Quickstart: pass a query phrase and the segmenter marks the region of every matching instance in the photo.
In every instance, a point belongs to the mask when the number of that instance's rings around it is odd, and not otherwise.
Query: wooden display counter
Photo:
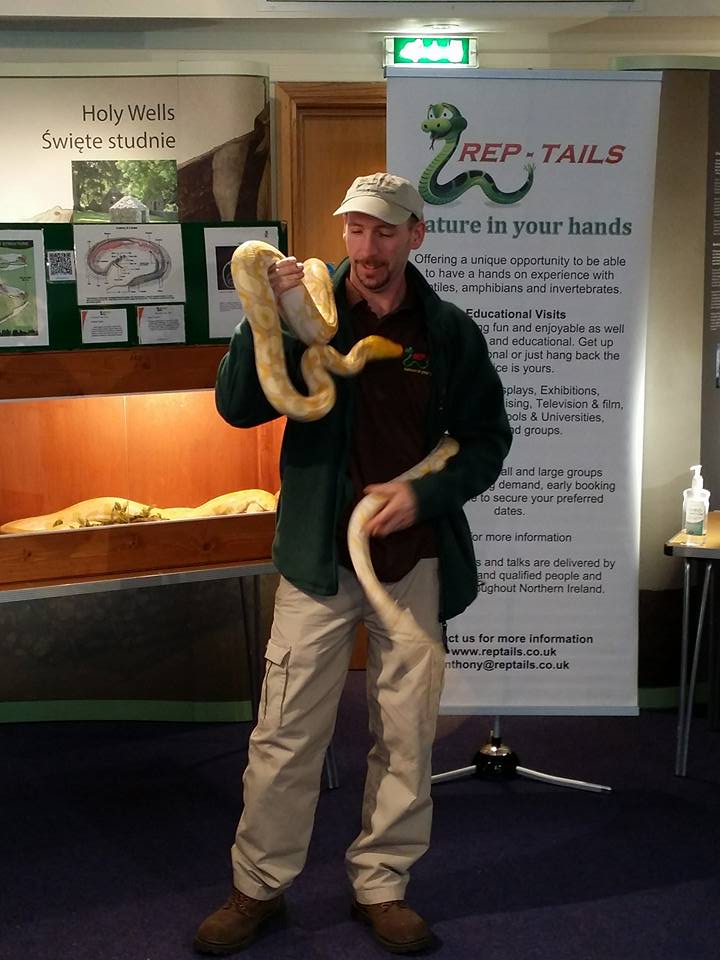
[[[205,571],[209,574],[248,564],[269,564],[275,521],[274,512],[244,515],[222,516],[191,520],[143,522],[67,531],[53,531],[24,535],[8,535],[0,537],[0,601],[4,590],[40,590],[49,587],[157,575],[170,576],[175,574]]]
[[[20,519],[55,513],[82,501],[103,497],[134,501],[159,508],[196,507],[218,497],[238,490],[261,489],[273,494],[279,489],[278,459],[284,424],[281,419],[249,430],[234,429],[222,420],[215,410],[213,390],[176,392],[0,402],[0,525]],[[123,531],[118,534],[108,528],[101,532],[111,539]],[[131,524],[133,535],[140,529],[140,524]],[[185,539],[176,545],[181,550]]]
[[[28,401],[0,404],[0,523],[54,512],[102,494],[162,507],[196,506],[231,490],[261,488],[275,493],[279,485],[277,459],[283,424],[276,422],[248,431],[236,430],[221,421],[215,410],[211,391],[191,393]],[[115,524],[76,529],[0,535],[0,591],[63,584],[225,568],[259,562],[269,565],[276,513],[268,512]]]
[[[227,344],[212,345],[172,345],[43,352],[0,353],[0,400],[12,400],[103,395],[162,391],[193,390],[213,387],[219,361],[227,350]]]
[[[230,491],[259,488],[275,493],[279,486],[278,459],[284,423],[281,419],[250,430],[238,430],[223,422],[215,410],[213,386],[218,362],[228,347],[224,346],[174,346],[0,354],[0,414],[0,523],[58,511],[84,500],[104,496],[134,500],[154,506],[197,506]],[[10,599],[10,594],[85,584],[199,573],[220,574],[247,564],[263,564],[268,570],[276,514],[267,513],[134,523],[0,536],[0,600]]]
[[[283,418],[250,430],[238,430],[225,423],[216,412],[213,391],[218,363],[228,347],[224,345],[180,345],[0,353],[0,523],[57,512],[87,499],[106,496],[161,507],[194,507],[234,491],[259,488],[275,494],[279,486],[278,460],[284,425]],[[9,611],[17,604],[26,605],[25,622],[41,624],[48,599],[71,597],[78,618],[96,602],[86,595],[193,583],[197,581],[238,580],[239,598],[229,626],[237,644],[233,663],[249,666],[251,698],[255,705],[262,676],[265,635],[261,625],[261,580],[275,571],[270,559],[275,523],[275,512],[214,516],[185,520],[148,521],[79,529],[0,535],[0,606]],[[38,701],[28,680],[28,694],[14,689],[12,699]]]

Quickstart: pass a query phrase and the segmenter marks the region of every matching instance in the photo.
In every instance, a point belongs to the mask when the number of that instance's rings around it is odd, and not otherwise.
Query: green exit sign
[[[385,66],[413,65],[464,66],[477,67],[477,39],[468,37],[423,36],[419,37],[385,37]]]

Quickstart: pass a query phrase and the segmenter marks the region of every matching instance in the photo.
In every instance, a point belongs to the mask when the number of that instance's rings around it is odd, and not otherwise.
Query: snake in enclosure
[[[305,259],[302,283],[279,296],[284,320],[307,347],[301,358],[301,371],[309,392],[308,396],[299,393],[289,379],[282,342],[282,330],[278,305],[268,277],[268,269],[285,256],[264,241],[246,241],[235,250],[231,263],[233,280],[253,335],[258,378],[267,399],[278,412],[298,421],[317,420],[328,413],[335,403],[336,391],[331,375],[350,376],[358,374],[369,360],[401,357],[402,347],[382,337],[372,336],[360,340],[346,356],[341,354],[328,344],[337,331],[338,321],[331,280],[326,265],[316,258]],[[355,507],[348,524],[348,548],[359,581],[385,627],[390,631],[404,620],[406,627],[417,632],[418,628],[410,611],[400,609],[379,581],[372,567],[366,524],[388,500],[378,494],[367,494]],[[459,448],[457,441],[445,436],[433,451],[411,469],[397,477],[394,481],[410,481],[440,470]]]
[[[459,145],[460,137],[468,122],[454,105],[442,102],[430,105],[426,119],[420,124],[423,132],[430,134],[430,149],[434,148],[436,142],[444,141],[445,145],[437,156],[430,162],[421,175],[418,184],[418,191],[426,202],[435,205],[452,202],[474,186],[478,186],[490,201],[499,204],[513,204],[522,199],[530,190],[534,181],[534,166],[531,162],[523,166],[528,178],[517,190],[507,192],[500,189],[491,175],[481,170],[471,170],[462,172],[446,183],[440,183],[437,178]]]
[[[23,534],[55,530],[59,531],[147,521],[200,519],[207,517],[268,512],[275,511],[277,498],[266,490],[248,489],[221,495],[196,507],[158,507],[123,498],[109,497],[98,497],[83,501],[56,512],[7,522],[0,527],[0,534]]]

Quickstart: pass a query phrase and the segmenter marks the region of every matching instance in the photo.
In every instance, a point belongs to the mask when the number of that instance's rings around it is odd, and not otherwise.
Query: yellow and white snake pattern
[[[304,260],[304,283],[281,297],[284,318],[301,340],[308,345],[301,362],[301,370],[310,393],[307,397],[298,393],[287,376],[278,307],[268,279],[268,268],[284,256],[273,247],[261,241],[249,241],[239,246],[233,256],[231,266],[234,283],[253,334],[258,377],[266,397],[275,409],[293,419],[303,421],[319,419],[330,411],[335,401],[335,386],[329,373],[347,376],[358,374],[369,360],[401,356],[403,348],[381,337],[369,337],[362,340],[344,357],[327,344],[337,331],[337,315],[331,282],[324,263],[316,259]],[[372,567],[365,524],[387,502],[380,495],[372,494],[364,497],[353,510],[348,529],[348,548],[359,581],[388,632],[399,627],[417,633],[420,629],[409,610],[401,610],[378,580]],[[458,441],[446,436],[431,453],[415,466],[395,479],[399,481],[409,481],[440,470],[459,449]]]
[[[125,498],[99,497],[80,502],[56,512],[7,522],[0,527],[0,534],[23,534],[53,530],[68,530],[122,523],[132,523],[147,520],[178,520],[275,511],[277,498],[271,493],[258,489],[247,489],[218,496],[197,507],[156,507]]]
[[[399,607],[378,580],[372,568],[368,538],[364,531],[365,524],[379,511],[386,501],[379,494],[367,494],[355,507],[349,521],[347,539],[350,556],[357,576],[367,596],[389,633],[399,629],[409,633],[417,633],[420,629],[410,611]],[[445,436],[431,452],[415,466],[397,477],[395,481],[410,481],[443,469],[446,463],[459,449],[459,444],[453,437]]]
[[[311,258],[304,261],[304,282],[281,297],[283,316],[300,340],[308,345],[301,359],[301,371],[309,392],[308,396],[299,393],[289,379],[282,344],[282,330],[277,302],[268,279],[268,268],[284,257],[277,249],[262,241],[246,241],[235,250],[231,263],[233,281],[248,322],[252,329],[258,378],[268,401],[279,412],[297,421],[310,421],[322,418],[334,406],[336,391],[330,372],[340,376],[357,375],[369,360],[398,357],[402,354],[402,347],[382,337],[370,336],[359,341],[346,356],[327,345],[337,331],[337,316],[332,286],[327,268],[321,260]]]

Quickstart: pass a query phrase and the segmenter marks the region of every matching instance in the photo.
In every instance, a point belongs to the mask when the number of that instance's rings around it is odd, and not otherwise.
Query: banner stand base
[[[507,745],[503,744],[500,734],[500,718],[496,717],[494,726],[490,734],[490,740],[480,748],[473,758],[473,765],[444,773],[433,775],[431,779],[432,784],[452,781],[472,776],[482,779],[507,780],[519,776],[559,786],[601,793],[611,792],[611,787],[584,781],[571,779],[536,771],[519,765],[517,756]]]

